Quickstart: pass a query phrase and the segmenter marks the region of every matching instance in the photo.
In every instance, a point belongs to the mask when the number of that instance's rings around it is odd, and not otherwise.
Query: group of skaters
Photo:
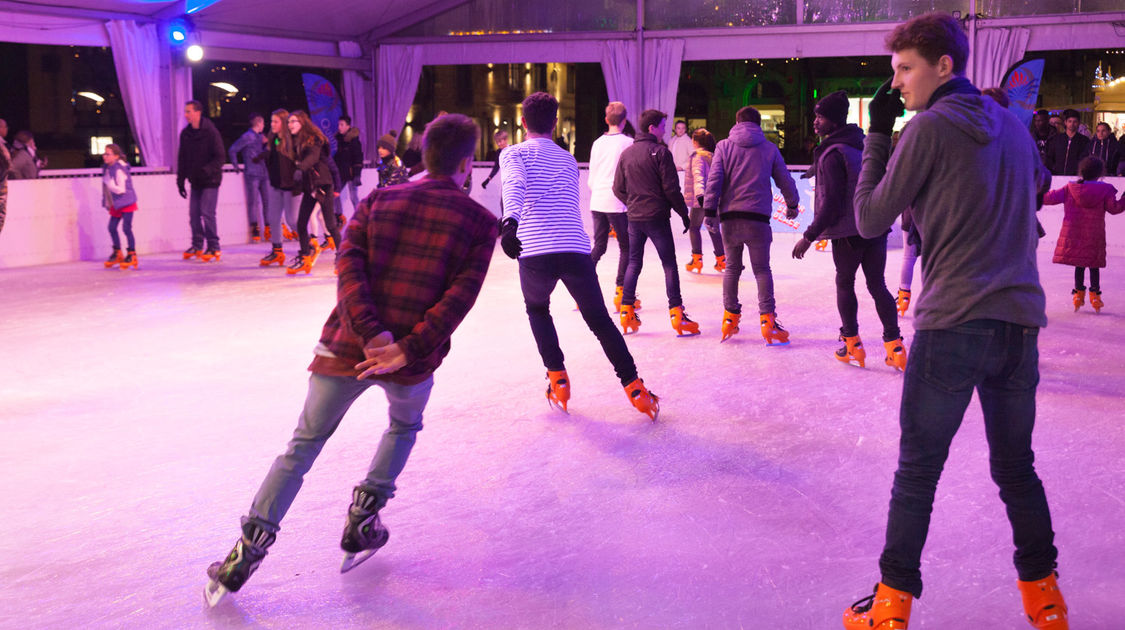
[[[242,586],[266,556],[309,468],[355,399],[374,384],[388,395],[390,421],[365,476],[353,489],[341,541],[347,572],[390,539],[381,516],[414,444],[436,371],[450,348],[450,338],[479,295],[496,240],[516,260],[531,331],[547,371],[547,401],[565,412],[572,392],[549,307],[551,292],[561,281],[610,361],[632,406],[655,421],[661,400],[641,381],[624,335],[638,328],[636,286],[645,241],[652,239],[664,267],[671,325],[682,336],[699,332],[683,310],[671,243],[671,212],[689,229],[701,224],[721,235],[726,260],[724,337],[737,332],[741,310],[735,290],[745,248],[758,283],[758,310],[766,343],[783,343],[788,337],[776,320],[768,263],[771,178],[780,187],[791,217],[799,210],[795,186],[753,109],[741,109],[729,138],[714,144],[698,131],[692,134],[696,157],[687,196],[678,187],[673,156],[662,141],[667,116],[653,109],[640,114],[636,139],[621,139],[624,107],[615,102],[606,109],[609,132],[597,141],[591,160],[595,248],[583,228],[575,159],[552,141],[559,105],[549,94],[535,93],[523,100],[521,121],[528,138],[498,153],[504,208],[499,226],[491,213],[462,193],[480,131],[470,119],[457,113],[440,116],[426,127],[421,148],[428,176],[374,192],[357,208],[338,256],[338,302],[324,326],[312,363],[308,395],[288,450],[276,459],[242,520],[242,532],[227,558],[209,566],[205,596],[211,605]],[[854,320],[854,274],[863,267],[870,285],[880,285],[888,229],[910,207],[913,237],[920,246],[924,288],[917,300],[910,362],[894,322],[895,304],[883,286],[876,307],[898,346],[887,351],[905,375],[899,418],[901,437],[877,586],[871,595],[845,609],[842,624],[850,630],[905,630],[914,600],[922,595],[921,561],[939,476],[974,390],[980,398],[990,452],[989,465],[1013,530],[1017,582],[1027,620],[1035,629],[1067,629],[1067,607],[1056,582],[1057,551],[1045,492],[1033,464],[1032,436],[1038,378],[1038,332],[1046,324],[1045,297],[1037,272],[1037,197],[1043,187],[1037,148],[1018,119],[965,78],[969,42],[958,20],[935,12],[899,25],[887,38],[894,73],[870,100],[867,134],[846,122],[847,101],[842,94],[827,95],[816,107],[816,131],[824,137],[813,164],[818,189],[814,219],[792,252],[799,259],[819,237],[832,239],[847,361],[860,359]],[[623,250],[614,293],[623,329],[614,324],[598,284],[594,264],[611,225]],[[908,109],[917,113],[890,156],[894,122]]]
[[[251,242],[267,241],[272,249],[259,261],[261,267],[283,266],[288,274],[310,273],[322,251],[336,250],[346,220],[341,195],[356,209],[359,205],[358,187],[362,184],[364,158],[358,130],[352,127],[350,116],[339,117],[335,153],[327,137],[303,110],[276,109],[270,114],[268,133],[264,116],[252,114],[247,131],[226,150],[217,127],[203,115],[202,104],[194,100],[185,104],[184,115],[187,123],[180,135],[177,165],[177,188],[181,197],[188,200],[191,243],[182,258],[209,262],[221,260],[222,252],[218,233],[216,211],[224,164],[228,159],[243,181]],[[104,204],[111,216],[109,229],[114,246],[105,267],[136,268],[137,262],[131,218],[137,207],[128,165],[119,147],[111,144],[106,150],[103,180]],[[397,142],[393,133],[378,138],[375,164],[381,187],[403,183],[410,177],[408,167],[395,153]],[[298,240],[298,251],[287,261],[282,243]],[[127,253],[122,255],[117,226],[121,225],[127,240]]]

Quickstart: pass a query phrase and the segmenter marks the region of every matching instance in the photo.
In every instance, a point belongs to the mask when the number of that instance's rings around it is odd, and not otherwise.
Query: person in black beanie
[[[841,318],[840,339],[846,344],[834,353],[838,360],[863,367],[866,356],[858,332],[858,302],[855,289],[857,270],[862,267],[868,288],[884,329],[883,336],[887,364],[901,371],[906,368],[906,349],[899,329],[895,302],[886,286],[884,277],[887,252],[887,232],[871,240],[861,237],[856,226],[853,205],[855,186],[859,172],[865,135],[856,125],[847,123],[849,104],[846,92],[841,90],[826,96],[815,105],[814,130],[823,140],[815,150],[812,166],[804,177],[816,177],[816,190],[813,219],[792,251],[793,258],[802,259],[813,241],[823,238],[831,239],[833,260],[836,270],[836,291],[837,307]]]

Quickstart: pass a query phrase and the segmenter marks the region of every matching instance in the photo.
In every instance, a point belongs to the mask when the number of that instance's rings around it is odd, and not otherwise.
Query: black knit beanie
[[[842,126],[846,124],[849,107],[849,103],[846,91],[840,90],[827,95],[818,101],[814,108],[815,113],[836,124]]]

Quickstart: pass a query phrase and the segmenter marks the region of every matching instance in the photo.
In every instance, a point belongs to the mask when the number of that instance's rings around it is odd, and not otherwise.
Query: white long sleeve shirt
[[[574,253],[589,254],[591,249],[590,240],[584,228],[579,204],[578,167],[574,157],[549,139],[534,138],[510,146],[500,153],[500,163],[504,204],[504,218],[514,218],[518,223],[517,235],[523,246],[521,258],[553,253]]]
[[[624,150],[633,144],[633,138],[621,133],[603,135],[594,141],[591,149],[588,178],[588,186],[591,192],[590,203],[590,210],[605,213],[624,213],[627,206],[614,195],[612,188],[619,156]]]

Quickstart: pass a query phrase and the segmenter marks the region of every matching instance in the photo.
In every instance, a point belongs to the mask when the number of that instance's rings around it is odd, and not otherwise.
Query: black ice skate
[[[243,536],[236,542],[234,547],[223,562],[215,562],[206,570],[210,579],[204,590],[205,603],[209,607],[215,607],[228,592],[237,592],[255,571],[267,554],[267,549],[275,541],[275,534],[265,530],[252,523],[245,523],[243,527]]]
[[[379,497],[362,487],[358,486],[353,491],[353,503],[349,509],[346,523],[341,542],[341,548],[346,552],[339,571],[344,574],[364,562],[388,541],[389,533],[378,517]]]

